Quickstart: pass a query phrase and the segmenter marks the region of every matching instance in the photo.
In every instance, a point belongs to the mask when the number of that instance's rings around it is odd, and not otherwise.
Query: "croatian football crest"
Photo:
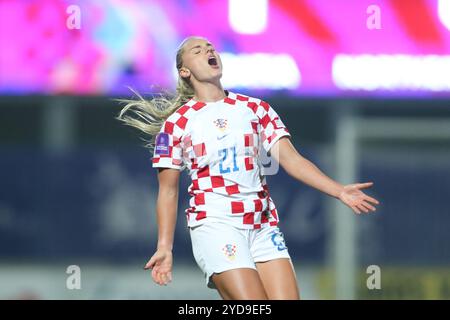
[[[216,127],[217,128],[222,132],[224,132],[227,128],[227,119],[223,119],[219,118],[220,119],[217,119],[213,121]]]
[[[169,153],[169,137],[167,133],[162,132],[157,135],[155,146],[155,153],[161,155],[168,155]]]
[[[229,260],[233,260],[235,259],[236,249],[236,245],[228,244],[226,244],[222,249],[225,255]]]
[[[274,231],[272,231],[271,236],[272,243],[277,247],[278,251],[286,250],[287,248],[287,247],[284,240],[283,234],[278,230]]]

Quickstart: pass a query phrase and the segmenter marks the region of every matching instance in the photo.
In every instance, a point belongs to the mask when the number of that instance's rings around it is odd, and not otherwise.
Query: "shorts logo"
[[[161,155],[161,154],[168,155],[169,153],[169,137],[167,133],[162,132],[158,134],[156,140],[155,153]]]
[[[278,251],[286,250],[287,248],[287,246],[285,244],[284,238],[282,233],[278,230],[277,231],[273,231],[271,234],[271,239],[274,245],[277,247]]]
[[[234,260],[235,258],[236,249],[236,245],[228,244],[226,244],[222,249],[224,253],[227,257],[230,260]]]

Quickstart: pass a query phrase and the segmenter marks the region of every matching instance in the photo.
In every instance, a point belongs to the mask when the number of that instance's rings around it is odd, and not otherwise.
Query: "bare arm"
[[[159,190],[156,207],[158,230],[158,242],[157,249],[165,249],[172,250],[173,246],[174,234],[177,217],[177,212],[179,188],[179,182],[180,170],[168,168],[158,169]]]
[[[362,213],[359,211],[369,212],[369,210],[375,211],[375,208],[367,202],[379,204],[377,200],[364,194],[360,189],[366,188],[372,185],[372,182],[343,185],[335,181],[326,175],[315,165],[312,162],[300,155],[287,137],[281,137],[272,147],[270,151],[272,155],[280,164],[287,173],[294,178],[328,195],[340,200],[349,207],[356,213]]]
[[[344,186],[328,177],[315,165],[312,162],[300,155],[287,137],[283,137],[275,143],[271,149],[271,154],[280,164],[287,173],[294,178],[312,187],[333,197],[338,198],[338,197]]]
[[[172,280],[172,268],[173,260],[172,253],[175,229],[177,217],[178,195],[180,170],[169,168],[158,168],[159,189],[156,207],[158,228],[158,242],[156,252],[146,264],[144,269],[152,269],[152,277],[154,281],[160,285],[165,285]]]

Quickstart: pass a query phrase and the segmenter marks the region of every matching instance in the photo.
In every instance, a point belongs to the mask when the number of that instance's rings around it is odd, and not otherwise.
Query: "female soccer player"
[[[269,191],[259,158],[260,150],[272,155],[290,176],[341,201],[357,213],[375,211],[375,207],[368,203],[378,204],[377,200],[363,193],[361,189],[372,186],[372,182],[342,185],[326,176],[312,163],[298,153],[290,141],[291,135],[273,108],[263,100],[224,90],[220,81],[222,74],[222,63],[219,55],[207,39],[200,37],[189,37],[181,43],[176,56],[176,65],[179,76],[176,95],[171,100],[162,96],[147,101],[138,94],[139,100],[124,100],[126,104],[117,118],[153,137],[148,145],[153,151],[152,166],[158,169],[159,190],[156,207],[158,226],[158,240],[156,252],[143,268],[152,270],[153,280],[160,285],[165,285],[172,280],[172,250],[177,211],[179,174],[186,167],[192,180],[188,190],[191,196],[189,206],[185,211],[195,259],[205,276],[207,287],[217,289],[223,299],[300,299],[295,272],[283,236],[278,226],[279,216]],[[130,110],[134,116],[125,115]]]

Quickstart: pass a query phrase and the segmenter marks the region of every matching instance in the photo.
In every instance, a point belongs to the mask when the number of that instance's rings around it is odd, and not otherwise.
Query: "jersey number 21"
[[[224,162],[227,158],[230,153],[232,154],[233,160],[233,172],[238,171],[239,171],[239,167],[237,166],[236,159],[236,151],[235,146],[232,146],[234,147],[221,149],[217,152],[219,152],[219,156],[221,156],[220,164],[219,165],[220,173],[229,173],[231,169],[230,167],[224,168],[223,165]]]

